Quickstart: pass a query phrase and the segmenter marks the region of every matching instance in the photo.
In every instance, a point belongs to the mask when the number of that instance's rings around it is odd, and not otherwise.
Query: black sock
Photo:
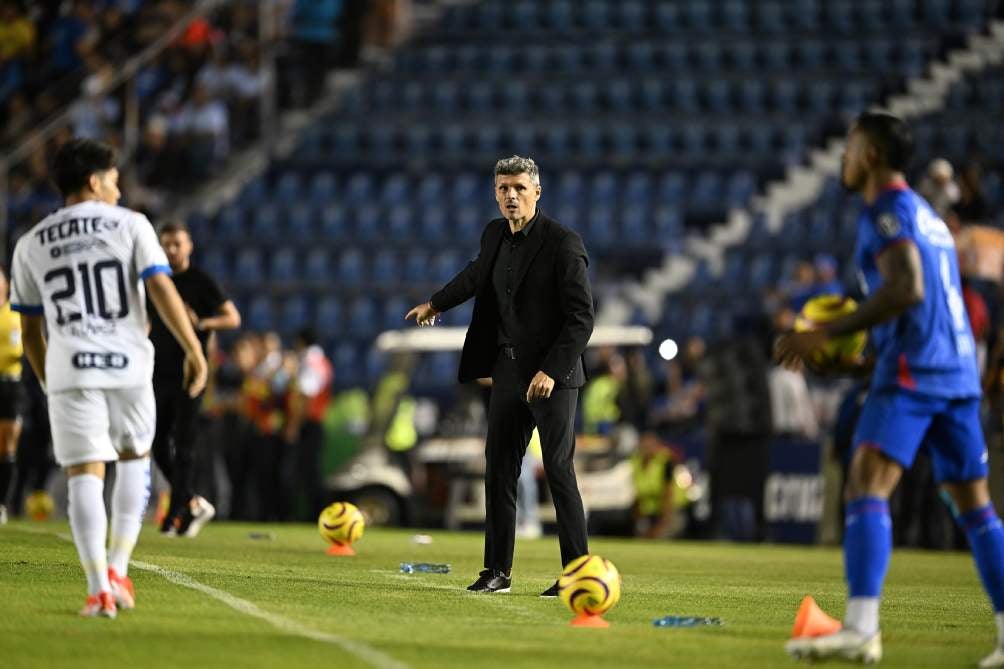
[[[11,483],[13,479],[16,465],[14,459],[0,459],[0,505],[6,505]]]

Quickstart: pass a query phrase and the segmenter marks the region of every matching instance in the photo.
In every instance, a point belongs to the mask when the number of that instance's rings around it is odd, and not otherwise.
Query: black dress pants
[[[555,506],[562,565],[588,552],[585,516],[573,466],[575,439],[574,424],[578,390],[555,388],[550,398],[537,400],[528,405],[526,399],[529,380],[522,379],[515,360],[500,352],[493,373],[493,383],[489,405],[486,451],[486,523],[484,567],[509,573],[512,565],[515,535],[517,482],[523,458],[535,425],[539,430],[546,478]]]
[[[171,485],[171,513],[177,513],[194,497],[195,473],[195,454],[197,435],[197,422],[203,397],[201,393],[195,398],[190,397],[180,382],[173,379],[155,379],[154,388],[156,407],[156,429],[152,447],[154,460]]]

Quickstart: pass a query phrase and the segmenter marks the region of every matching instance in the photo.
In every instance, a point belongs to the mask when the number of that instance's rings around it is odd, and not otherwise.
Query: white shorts
[[[65,467],[93,462],[105,462],[118,460],[120,456],[141,456],[149,452],[154,436],[156,421],[156,408],[152,383],[142,386],[113,389],[77,389],[51,393],[48,398],[48,407],[55,458],[60,466]]]

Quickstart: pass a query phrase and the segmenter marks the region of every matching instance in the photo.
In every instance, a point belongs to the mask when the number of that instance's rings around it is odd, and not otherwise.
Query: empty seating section
[[[593,274],[607,278],[610,266],[643,269],[706,223],[724,220],[731,208],[748,208],[766,182],[782,176],[865,107],[901,90],[950,44],[987,24],[983,0],[489,0],[450,6],[439,25],[415,37],[397,52],[390,67],[369,73],[340,99],[339,110],[304,130],[295,150],[245,185],[239,197],[210,218],[192,218],[202,264],[230,286],[251,328],[289,333],[308,323],[319,329],[338,369],[339,383],[365,383],[381,366],[369,350],[375,333],[401,325],[404,311],[450,277],[476,252],[482,228],[496,213],[490,169],[497,158],[515,153],[533,156],[542,167],[542,208],[582,233],[593,259]],[[727,253],[721,274],[701,263],[691,289],[676,297],[657,328],[675,334],[724,332],[731,326],[735,295],[752,294],[777,281],[798,256],[820,250],[844,252],[853,237],[854,209],[836,183],[828,184],[818,206],[791,215],[776,238],[753,233],[750,244]],[[1003,155],[1004,135],[994,122],[947,125],[939,118],[918,127],[918,142],[927,154],[963,155],[978,145]],[[1004,107],[1001,77],[958,84],[949,94],[949,113],[964,117],[975,99],[983,109]],[[452,356],[425,360],[421,371],[437,382],[449,383],[456,369]],[[446,314],[447,323],[465,325],[470,307]]]

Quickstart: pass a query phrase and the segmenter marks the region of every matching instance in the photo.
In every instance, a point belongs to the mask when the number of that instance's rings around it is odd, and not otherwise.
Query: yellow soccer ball
[[[44,490],[36,490],[27,496],[24,503],[24,509],[30,519],[37,521],[45,521],[50,519],[54,510],[54,502],[51,496]]]
[[[365,527],[365,521],[363,515],[355,505],[347,502],[335,502],[322,510],[318,520],[318,529],[321,536],[326,540],[330,542],[344,545],[353,543],[362,537]]]
[[[559,596],[572,611],[577,614],[599,615],[608,611],[619,601],[621,593],[621,580],[618,570],[610,561],[596,555],[586,555],[575,559],[566,566],[558,582],[559,588]]]
[[[814,330],[821,325],[851,313],[857,309],[857,303],[851,298],[832,294],[814,297],[807,302],[795,321],[795,332],[802,332]],[[814,362],[821,365],[857,358],[862,354],[867,343],[867,331],[859,331],[848,335],[830,339],[815,356]]]

